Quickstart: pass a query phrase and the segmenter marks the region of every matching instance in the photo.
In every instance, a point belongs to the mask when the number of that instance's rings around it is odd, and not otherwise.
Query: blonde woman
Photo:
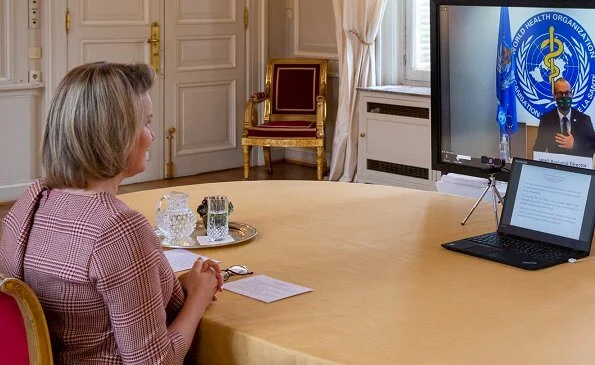
[[[118,187],[123,179],[145,170],[145,153],[155,138],[151,128],[152,107],[149,91],[155,75],[147,64],[129,65],[101,62],[79,66],[68,73],[58,87],[50,107],[42,147],[42,162],[44,177],[33,184],[19,199],[5,218],[0,246],[0,272],[22,279],[30,285],[39,298],[47,318],[55,360],[61,364],[181,364],[187,352],[200,319],[222,286],[221,270],[216,263],[197,261],[184,282],[184,292],[165,258],[151,226],[143,216],[128,207],[116,197]]]

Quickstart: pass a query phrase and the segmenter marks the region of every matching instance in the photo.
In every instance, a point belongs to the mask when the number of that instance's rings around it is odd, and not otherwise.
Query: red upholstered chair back
[[[271,159],[271,148],[287,147],[316,148],[317,179],[322,180],[326,165],[325,142],[325,133],[328,60],[320,59],[270,59],[267,66],[265,86],[265,91],[254,92],[246,103],[244,114],[244,125],[242,136],[244,178],[248,180],[251,161],[252,146],[258,146],[263,148],[266,171],[272,174]],[[264,102],[264,122],[260,123],[257,104]]]
[[[273,121],[278,120],[301,120],[316,121],[316,97],[320,95],[326,98],[326,69],[322,70],[322,65],[326,66],[326,63],[322,61],[303,59],[271,59],[268,65],[266,85],[266,91],[270,98],[265,101],[265,112],[264,119]],[[325,73],[322,78],[321,72]]]
[[[44,365],[53,363],[48,330],[44,315],[40,304],[32,290],[23,282],[17,279],[6,277],[0,274],[0,364],[21,365],[35,364]]]
[[[24,322],[17,303],[15,299],[7,294],[0,293],[0,363],[4,364],[25,365],[29,365],[29,358],[27,338]]]
[[[273,64],[272,87],[272,107],[271,114],[298,114],[315,116],[316,112],[316,98],[320,88],[319,84],[320,64]]]

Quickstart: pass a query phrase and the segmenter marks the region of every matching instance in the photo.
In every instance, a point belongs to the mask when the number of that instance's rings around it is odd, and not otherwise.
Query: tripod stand
[[[501,171],[501,168],[497,167],[491,167],[486,170],[489,174],[488,178],[489,182],[485,189],[483,191],[481,195],[475,203],[467,215],[460,224],[464,225],[470,217],[481,201],[489,190],[492,190],[492,199],[494,215],[495,215],[496,227],[499,223],[498,213],[498,209],[497,204],[503,201],[502,197],[496,186],[496,173]]]

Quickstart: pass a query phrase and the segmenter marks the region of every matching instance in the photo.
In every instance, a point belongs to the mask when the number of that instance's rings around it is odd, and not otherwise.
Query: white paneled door
[[[175,176],[181,176],[204,172],[238,167],[242,165],[240,140],[245,96],[245,33],[243,15],[245,0],[180,0],[172,1],[168,0],[165,15],[166,30],[165,35],[165,130],[175,128],[172,151]]]
[[[170,158],[174,165],[173,172],[175,177],[241,166],[241,149],[239,145],[245,92],[245,31],[243,23],[244,0],[68,0],[71,22],[68,37],[68,69],[84,63],[103,60],[128,63],[133,62],[152,63],[150,43],[152,24],[158,23],[160,30],[159,60],[160,64],[159,75],[151,91],[154,116],[152,123],[156,138],[148,155],[147,170],[126,182],[134,182],[158,179],[166,177],[166,165]],[[171,154],[167,132],[171,128],[175,128],[171,142]]]
[[[151,24],[155,21],[160,22],[161,0],[69,0],[68,5],[71,20],[67,46],[68,50],[68,70],[84,63],[99,61],[108,61],[128,63],[137,62],[151,63],[150,45],[147,41],[151,35]],[[154,86],[151,91],[151,96],[153,100],[153,115],[152,124],[156,138],[148,154],[147,169],[143,173],[131,178],[128,182],[144,181],[158,179],[164,176],[164,166],[163,101],[163,77],[157,77]]]

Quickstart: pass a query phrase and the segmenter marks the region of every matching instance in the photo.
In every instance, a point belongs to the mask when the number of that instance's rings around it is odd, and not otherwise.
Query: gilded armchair
[[[272,173],[270,147],[311,147],[316,149],[317,179],[322,180],[326,164],[325,149],[325,136],[327,75],[328,61],[320,59],[271,59],[268,63],[266,75],[265,91],[254,93],[247,102],[245,106],[244,123],[242,138],[244,173],[244,178],[249,179],[251,150],[253,146],[259,146],[263,148],[266,169],[268,173]],[[257,104],[264,102],[264,112],[263,123],[259,124]]]
[[[53,364],[52,352],[49,334],[45,316],[39,301],[34,293],[28,285],[19,279],[4,276],[0,273],[0,364],[24,365],[26,364],[47,365]]]

